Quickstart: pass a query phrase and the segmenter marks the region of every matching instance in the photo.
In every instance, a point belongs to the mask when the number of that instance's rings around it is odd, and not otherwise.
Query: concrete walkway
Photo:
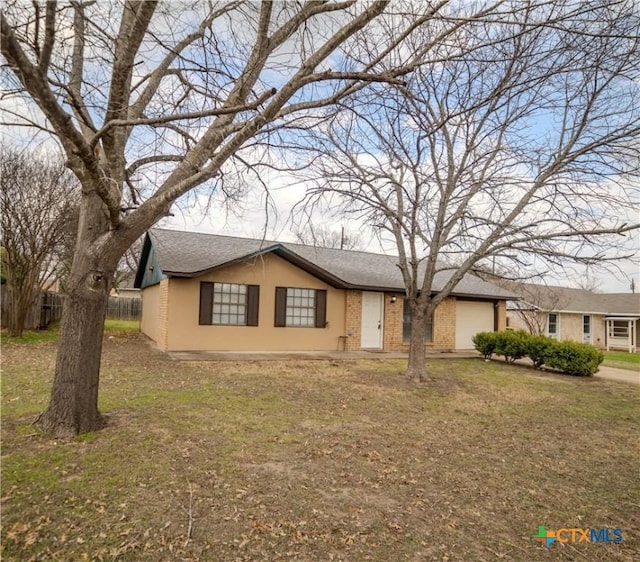
[[[406,352],[358,351],[341,352],[337,351],[316,352],[312,351],[280,352],[240,352],[186,351],[184,352],[168,352],[169,357],[175,361],[265,361],[318,360],[347,360],[406,359],[408,355]],[[601,365],[599,371],[595,377],[604,379],[636,384],[640,384],[640,371],[636,371],[616,368]],[[466,351],[444,352],[427,352],[427,359],[466,359],[471,358],[480,359],[480,355],[474,350]],[[523,359],[516,362],[523,365],[531,366],[530,361]],[[501,362],[498,358],[493,360]]]
[[[325,351],[321,352],[313,351],[278,352],[221,352],[205,351],[183,352],[168,352],[170,359],[177,361],[247,361],[282,360],[353,360],[368,359],[372,360],[379,359],[406,359],[409,355],[405,352],[368,351]],[[443,359],[480,358],[479,354],[475,351],[457,351],[455,352],[427,352],[427,358],[432,359],[436,358]]]
[[[636,384],[640,384],[640,370],[630,370],[617,368],[601,365],[598,372],[593,376],[600,378],[611,380]]]

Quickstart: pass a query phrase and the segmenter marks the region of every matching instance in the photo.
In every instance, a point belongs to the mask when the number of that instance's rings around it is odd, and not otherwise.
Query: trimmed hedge
[[[489,359],[494,354],[504,357],[506,362],[512,364],[515,360],[526,356],[531,360],[535,368],[546,367],[562,371],[567,374],[578,376],[593,376],[604,359],[604,354],[591,345],[569,341],[560,342],[545,336],[535,336],[523,331],[508,331],[499,332],[483,332],[476,334],[473,338],[475,349],[481,353],[485,359]]]
[[[516,360],[526,356],[528,347],[528,338],[529,334],[522,330],[517,331],[511,331],[497,332],[495,352],[497,355],[504,356],[505,360],[508,364],[512,364]]]
[[[569,341],[555,343],[547,348],[544,355],[544,365],[550,368],[557,369],[571,375],[580,376],[591,376],[598,371],[598,368],[604,359],[604,354],[589,344],[580,343]]]
[[[538,369],[544,365],[545,363],[547,353],[551,347],[558,343],[557,341],[547,336],[537,335],[532,335],[528,334],[528,342],[526,355],[532,362],[534,367]]]
[[[486,360],[490,359],[495,351],[497,340],[498,332],[481,332],[474,335],[472,339],[475,349],[481,353]]]

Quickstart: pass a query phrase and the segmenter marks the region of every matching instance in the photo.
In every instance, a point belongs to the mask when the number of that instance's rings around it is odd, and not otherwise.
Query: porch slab
[[[406,359],[409,355],[405,352],[388,352],[376,350],[369,351],[364,350],[360,351],[303,351],[281,352],[249,352],[227,351],[194,351],[166,352],[173,361],[265,361],[272,360],[276,361],[289,360],[348,360],[371,359]],[[478,358],[478,353],[474,351],[457,351],[453,352],[426,352],[429,359],[439,358],[443,359]]]
[[[377,350],[362,350],[360,351],[306,351],[272,352],[212,351],[194,351],[166,352],[170,359],[174,361],[276,361],[299,360],[327,360],[396,359],[406,359],[409,355],[405,352],[388,352]],[[640,384],[640,371],[621,369],[601,365],[594,377],[635,384]],[[427,359],[480,359],[478,352],[471,350],[463,350],[461,351],[433,351],[427,352]],[[517,362],[530,367],[530,362],[524,359]]]

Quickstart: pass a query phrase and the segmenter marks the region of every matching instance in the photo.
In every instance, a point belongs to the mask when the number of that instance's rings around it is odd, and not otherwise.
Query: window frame
[[[204,281],[200,283],[200,300],[199,325],[209,325],[221,327],[254,327],[259,325],[259,298],[260,286],[248,284],[221,282],[217,281],[213,282]],[[238,323],[214,322],[214,304],[227,305],[231,306],[239,303],[231,303],[215,302],[215,285],[245,286],[244,318],[244,323]],[[225,294],[224,291],[219,294]],[[232,314],[228,312],[225,314]]]
[[[247,285],[238,283],[213,282],[212,309],[212,319],[211,324],[218,326],[246,326],[248,318],[248,299],[247,297],[248,289]],[[229,321],[223,321],[222,317],[226,317]],[[231,317],[238,321],[232,322]],[[233,302],[235,296],[236,302]],[[215,319],[218,315],[218,320]]]
[[[326,319],[327,297],[327,291],[322,289],[318,289],[307,287],[275,287],[275,308],[274,327],[303,328],[325,328],[329,325]],[[288,319],[295,316],[289,312],[290,308],[289,299],[302,298],[308,299],[308,296],[301,295],[289,294],[289,291],[313,291],[314,299],[313,315],[312,320],[309,324],[305,325],[289,323]],[[309,310],[310,306],[305,309]]]
[[[548,337],[555,339],[559,339],[559,334],[560,318],[559,313],[555,312],[549,312],[547,320],[547,333]],[[550,328],[552,324],[551,319],[553,315],[555,318],[554,322],[555,330],[552,332]]]

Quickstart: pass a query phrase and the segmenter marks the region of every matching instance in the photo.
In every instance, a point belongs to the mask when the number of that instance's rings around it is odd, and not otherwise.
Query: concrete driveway
[[[601,365],[598,372],[593,376],[600,378],[617,381],[638,384],[640,384],[640,370],[631,370],[615,368]]]

